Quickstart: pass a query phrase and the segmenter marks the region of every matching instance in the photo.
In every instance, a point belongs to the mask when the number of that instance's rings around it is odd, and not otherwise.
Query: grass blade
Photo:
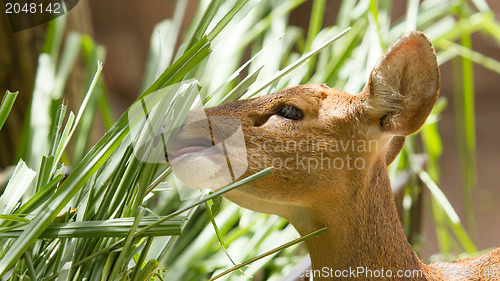
[[[36,176],[36,172],[28,168],[24,161],[20,160],[3,193],[0,197],[0,213],[5,214],[10,214],[14,209],[14,208],[29,187]]]
[[[209,279],[209,281],[212,281],[217,279],[234,271],[250,264],[254,262],[267,256],[271,255],[289,247],[304,241],[311,238],[318,236],[325,233],[326,232],[326,228],[322,228],[304,236],[284,244],[270,251],[266,252],[240,264],[225,271],[220,274]]]
[[[90,98],[92,94],[98,79],[99,79],[102,69],[102,63],[98,62],[97,69],[94,77],[86,95],[84,99],[77,115],[74,123],[71,127],[71,129],[68,136],[62,139],[62,141],[64,141],[58,150],[56,155],[55,158],[54,163],[60,162],[59,161],[63,152],[68,144],[75,131],[84,112]],[[52,172],[53,174],[55,171],[55,167],[54,165]]]
[[[7,90],[1,102],[0,107],[0,131],[3,126],[10,112],[17,97],[18,93],[19,92],[11,92]]]
[[[461,244],[465,250],[469,253],[473,253],[478,252],[474,244],[464,230],[458,215],[444,194],[431,178],[428,173],[422,170],[418,167],[412,167],[421,179],[431,192],[433,197],[443,210],[448,218],[451,225]]]
[[[69,222],[63,223],[52,223],[40,236],[40,238],[54,239],[55,238],[73,238],[96,237],[124,237],[129,234],[131,230],[135,226],[134,222],[134,218],[121,218],[117,219],[98,221]],[[161,236],[181,235],[181,226],[185,219],[184,217],[174,217],[143,232],[138,237]],[[0,227],[0,238],[18,238],[27,226],[21,226],[14,229],[6,230]],[[137,223],[136,229],[141,230],[145,227],[157,221],[159,218],[146,217]],[[30,221],[19,217],[9,216],[2,216],[6,218],[22,222],[28,222]]]

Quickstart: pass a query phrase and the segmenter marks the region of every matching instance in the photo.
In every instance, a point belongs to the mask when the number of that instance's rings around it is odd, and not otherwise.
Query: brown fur
[[[265,159],[285,159],[296,156],[300,159],[362,159],[366,166],[350,169],[345,166],[339,169],[325,166],[313,168],[298,165],[276,168],[273,174],[229,192],[225,197],[241,206],[260,212],[276,214],[285,218],[303,235],[326,226],[326,234],[306,241],[311,257],[313,270],[322,270],[326,267],[336,271],[362,267],[372,270],[391,270],[394,275],[390,278],[372,278],[360,276],[359,280],[379,279],[438,280],[495,280],[491,278],[446,278],[444,270],[483,266],[483,270],[488,267],[500,266],[500,249],[481,257],[454,262],[426,265],[421,262],[407,241],[398,218],[386,167],[397,156],[404,144],[404,136],[414,133],[420,128],[429,114],[437,98],[439,90],[439,72],[434,51],[429,41],[422,33],[412,32],[404,35],[393,44],[376,65],[363,92],[357,95],[351,95],[324,85],[305,85],[288,88],[280,92],[249,100],[237,101],[204,110],[209,119],[215,116],[230,116],[240,119],[245,138],[249,168],[242,178],[271,165]],[[314,143],[334,144],[334,141],[346,143],[350,141],[365,143],[373,142],[377,144],[369,149],[316,149]],[[302,110],[304,117],[300,120],[288,120],[276,115],[276,110],[285,104],[293,105]],[[199,137],[197,125],[189,122],[189,115],[185,126],[181,129],[174,142],[182,143]],[[422,270],[423,277],[400,278],[394,276],[398,270]],[[302,141],[306,149],[288,147],[281,149],[286,141],[297,144]],[[316,276],[314,280],[331,280],[336,278]]]

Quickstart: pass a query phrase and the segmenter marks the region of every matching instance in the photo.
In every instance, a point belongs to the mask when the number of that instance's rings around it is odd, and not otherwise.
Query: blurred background
[[[479,1],[437,1],[449,6],[449,11],[443,12],[443,17],[452,17],[461,30],[451,30],[448,38],[467,50],[453,49],[443,41],[437,42],[436,47],[438,54],[442,53],[447,62],[440,65],[441,75],[441,96],[446,99],[447,104],[440,114],[437,126],[442,145],[442,154],[439,158],[439,186],[457,212],[466,231],[478,250],[500,246],[500,187],[499,183],[500,151],[499,147],[500,131],[500,67],[500,37],[494,34],[499,31],[485,23],[491,18],[495,23],[500,17],[500,1]],[[153,42],[151,38],[157,24],[166,19],[173,17],[178,3],[174,1],[151,0],[147,1],[115,0],[99,1],[81,0],[75,8],[68,12],[64,37],[68,36],[70,30],[89,35],[105,52],[103,77],[110,107],[109,117],[94,118],[90,138],[86,146],[87,150],[99,140],[108,127],[105,119],[114,120],[126,110],[143,90],[147,64]],[[26,126],[34,86],[39,54],[43,51],[47,24],[12,34],[6,18],[2,13],[0,23],[0,93],[8,90],[20,92],[12,110],[0,134],[0,168],[6,171],[24,154],[22,145],[27,146],[27,138],[23,136],[21,128]],[[288,25],[297,27],[303,39],[290,48],[295,51],[305,44],[308,32],[312,32],[310,26],[315,2],[322,2],[320,25],[323,29],[335,25],[350,13],[357,13],[370,22],[371,5],[379,7],[379,11],[381,30],[405,21],[410,13],[410,5],[425,7],[425,1],[332,1],[316,1],[306,0],[284,16]],[[442,252],[443,248],[436,225],[428,190],[423,189],[424,194],[414,197],[422,201],[418,204],[419,222],[413,240],[418,246],[417,250],[420,257],[429,262],[434,254]],[[80,54],[68,75],[61,101],[66,102],[70,110],[77,111],[88,83],[86,56]],[[187,32],[200,7],[198,1],[184,1],[185,11],[179,27],[178,40],[173,41],[177,48],[188,39]],[[417,26],[419,30],[432,30],[432,24],[440,22],[439,15],[427,22]],[[250,46],[246,48],[243,61],[255,53]],[[373,32],[365,24],[362,30],[354,30],[350,32],[368,33]],[[441,39],[442,34],[430,32],[430,40]],[[345,89],[346,82],[336,85],[325,82],[331,87]],[[451,242],[452,252],[458,254],[457,242]],[[460,94],[472,90],[472,99]],[[346,2],[352,3],[353,10],[345,10]],[[472,64],[470,72],[462,64]],[[447,51],[461,55],[453,58]],[[367,12],[358,12],[365,4]],[[4,172],[3,184],[9,179]],[[472,167],[474,173],[465,172]],[[464,74],[469,77],[464,84]],[[464,54],[468,61],[461,60]],[[355,18],[348,23],[355,24]]]

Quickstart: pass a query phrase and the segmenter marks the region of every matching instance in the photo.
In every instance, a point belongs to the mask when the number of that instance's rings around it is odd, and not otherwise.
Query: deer
[[[403,148],[405,137],[419,130],[430,113],[439,95],[440,77],[436,54],[430,40],[421,32],[413,31],[404,34],[391,45],[375,65],[362,92],[352,95],[326,85],[299,85],[253,99],[239,100],[213,107],[191,111],[168,148],[170,152],[167,158],[176,176],[190,187],[216,189],[229,183],[221,174],[221,165],[229,163],[233,168],[247,160],[248,168],[240,179],[271,165],[275,167],[271,174],[230,191],[223,196],[244,208],[285,218],[303,236],[326,226],[326,233],[305,241],[312,263],[309,276],[316,280],[496,280],[500,279],[500,248],[482,256],[455,261],[424,264],[413,250],[405,235],[397,213],[387,169]],[[227,117],[239,120],[244,137],[246,154],[227,143],[224,148],[225,153],[218,154],[208,148],[220,141],[220,136],[228,137],[236,131],[231,125],[213,127],[208,137],[200,135],[199,113],[210,119]],[[228,162],[227,153],[242,156]]]

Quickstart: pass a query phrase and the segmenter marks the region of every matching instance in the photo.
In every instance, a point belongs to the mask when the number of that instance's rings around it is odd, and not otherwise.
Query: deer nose
[[[185,120],[180,126],[178,132],[178,134],[182,132],[185,128],[186,125]]]

